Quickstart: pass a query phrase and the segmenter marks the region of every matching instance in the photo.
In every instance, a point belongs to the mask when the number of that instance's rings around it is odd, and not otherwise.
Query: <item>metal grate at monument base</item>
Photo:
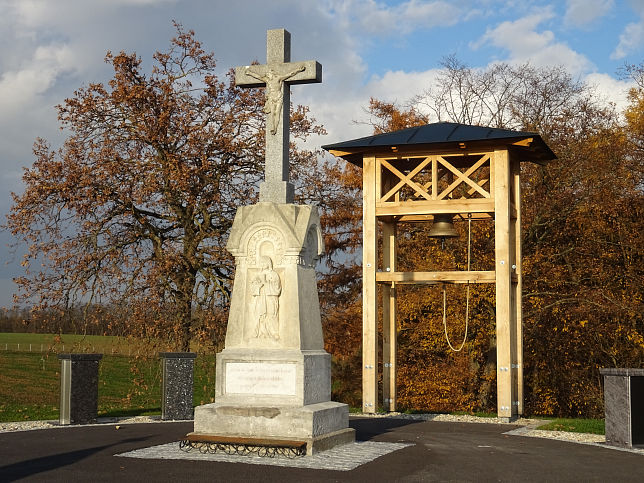
[[[221,436],[207,435],[198,435],[190,434],[184,439],[179,442],[179,448],[185,452],[196,450],[203,454],[210,453],[210,454],[223,453],[229,455],[254,456],[273,458],[277,457],[296,458],[306,456],[307,442],[299,441],[246,438],[233,438]]]

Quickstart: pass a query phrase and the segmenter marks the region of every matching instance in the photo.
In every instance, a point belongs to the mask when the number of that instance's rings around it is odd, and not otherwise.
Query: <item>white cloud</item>
[[[17,69],[4,72],[0,77],[0,107],[3,117],[13,113],[19,108],[25,108],[35,101],[36,97],[46,92],[56,81],[59,76],[63,74],[73,72],[75,68],[74,56],[70,48],[65,45],[47,45],[37,47],[31,59]]]
[[[438,71],[434,69],[417,72],[389,71],[381,76],[373,76],[364,86],[356,83],[326,85],[318,91],[313,85],[306,90],[307,94],[306,99],[300,96],[299,86],[293,102],[308,104],[318,120],[322,121],[328,133],[322,137],[312,137],[304,146],[311,148],[316,148],[323,145],[371,135],[372,127],[368,124],[369,116],[366,111],[371,97],[388,102],[395,102],[400,105],[404,105],[414,96],[421,93],[431,86],[435,79]]]
[[[508,62],[513,63],[529,62],[538,66],[564,65],[571,74],[578,74],[590,70],[593,65],[585,56],[575,51],[564,43],[556,41],[554,33],[549,30],[538,30],[539,25],[551,19],[555,16],[551,7],[534,10],[531,14],[513,21],[505,21],[494,28],[489,28],[484,35],[475,42],[469,44],[474,50],[488,44],[501,48],[509,52]]]
[[[634,82],[629,80],[619,80],[605,73],[590,73],[583,80],[589,85],[595,87],[597,93],[602,99],[614,103],[619,112],[623,112],[628,105],[628,100],[627,95],[630,88],[634,87]]]
[[[440,1],[409,0],[394,6],[374,0],[338,0],[330,2],[331,11],[338,17],[342,18],[354,25],[360,32],[384,36],[406,34],[418,29],[428,29],[433,27],[453,25],[458,22],[463,15],[468,13],[470,9],[462,9],[450,2]]]
[[[7,0],[8,9],[13,10],[19,21],[23,26],[32,27],[41,27],[45,25],[66,25],[77,28],[91,21],[95,18],[99,18],[106,13],[129,7],[163,7],[177,2],[177,0],[93,0],[89,2],[85,0]],[[78,20],[79,25],[72,25]]]
[[[639,23],[629,23],[621,34],[619,43],[615,49],[611,54],[610,59],[621,59],[627,56],[631,52],[641,47],[644,43],[644,22],[640,21]]]
[[[638,1],[633,1],[632,4],[633,8],[640,17],[638,22],[632,22],[627,24],[619,38],[619,43],[609,57],[614,60],[625,58],[628,54],[641,50],[644,43],[644,1],[640,0]]]
[[[564,18],[565,23],[579,27],[584,27],[591,23],[595,20],[607,14],[614,7],[614,0],[567,0],[567,6]]]
[[[382,76],[374,76],[366,86],[371,96],[389,102],[395,102],[399,104],[404,104],[414,96],[421,93],[434,83],[439,72],[436,68],[420,72],[388,71]]]

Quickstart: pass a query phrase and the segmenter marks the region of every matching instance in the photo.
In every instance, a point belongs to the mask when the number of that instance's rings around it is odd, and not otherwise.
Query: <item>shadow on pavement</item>
[[[368,441],[377,436],[388,433],[398,428],[423,422],[423,421],[416,420],[389,418],[363,417],[361,418],[354,417],[350,419],[349,426],[356,430],[356,440],[361,441]]]
[[[74,464],[94,454],[111,447],[125,443],[130,443],[144,441],[148,439],[146,436],[141,438],[132,438],[115,443],[101,446],[97,446],[80,450],[46,456],[22,461],[4,466],[0,466],[0,474],[3,482],[9,482],[32,476],[36,474],[53,470],[66,466]]]

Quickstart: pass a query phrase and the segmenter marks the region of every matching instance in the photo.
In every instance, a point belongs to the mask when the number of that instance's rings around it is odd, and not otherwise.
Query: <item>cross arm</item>
[[[294,62],[270,64],[242,66],[235,67],[235,82],[237,86],[244,87],[262,87],[267,83],[260,79],[265,79],[270,70],[277,75],[285,75],[293,73],[285,82],[288,84],[299,84],[318,83],[322,82],[322,66],[316,61],[305,61],[303,62]],[[249,71],[254,75],[248,75]],[[299,71],[303,66],[303,70]]]

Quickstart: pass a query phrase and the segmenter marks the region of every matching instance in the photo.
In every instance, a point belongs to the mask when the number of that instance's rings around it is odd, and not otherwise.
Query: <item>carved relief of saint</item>
[[[266,100],[264,108],[264,113],[266,113],[270,122],[270,134],[276,135],[283,107],[283,86],[284,82],[298,73],[305,71],[305,65],[283,75],[279,75],[270,68],[264,77],[252,71],[247,66],[244,74],[266,83]]]
[[[271,338],[277,340],[279,339],[279,297],[281,293],[281,282],[278,273],[274,271],[271,258],[267,256],[261,256],[259,259],[261,271],[250,283],[252,298],[252,313],[256,322],[255,337],[260,338]]]

